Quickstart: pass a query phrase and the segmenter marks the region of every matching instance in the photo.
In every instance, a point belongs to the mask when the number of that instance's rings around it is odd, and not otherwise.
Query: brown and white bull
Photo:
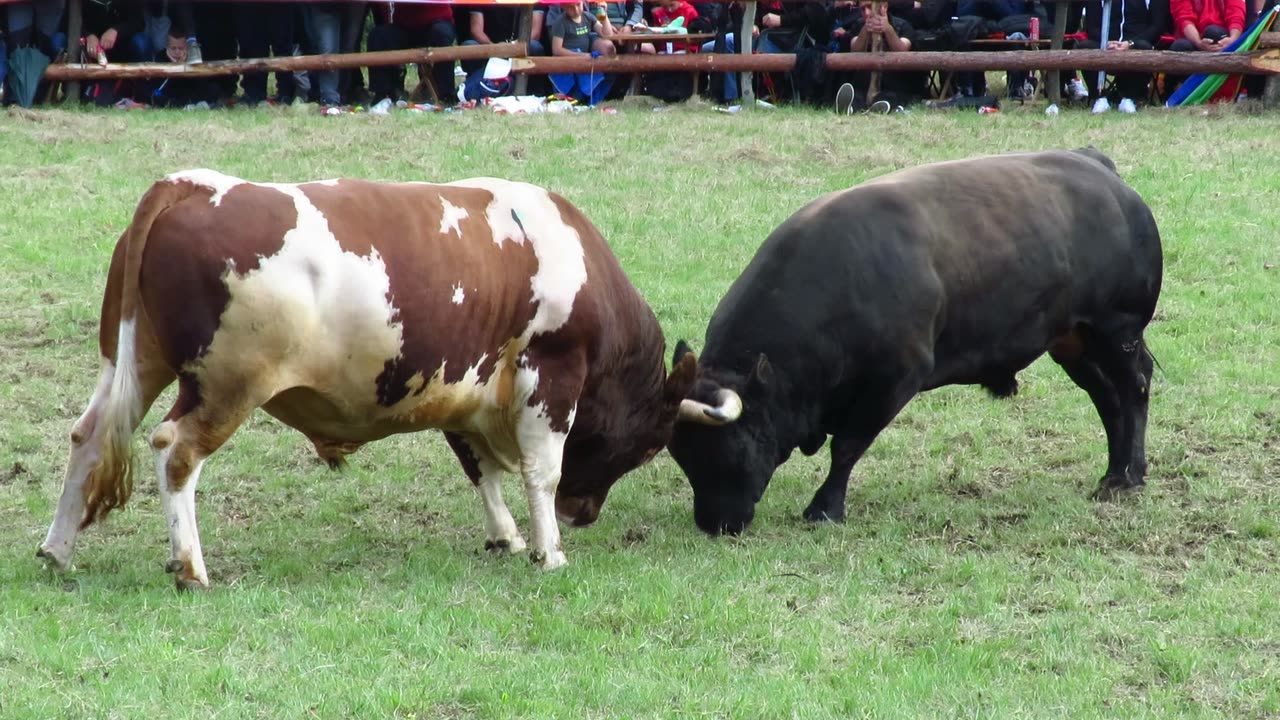
[[[150,436],[159,476],[159,494],[171,541],[169,569],[183,588],[209,585],[196,526],[195,489],[202,465],[258,407],[308,436],[320,456],[335,465],[363,444],[397,433],[441,429],[484,503],[487,548],[516,553],[526,546],[500,493],[503,471],[521,473],[530,507],[530,558],[548,570],[565,564],[556,517],[576,526],[592,523],[616,479],[652,458],[664,445],[697,369],[692,358],[666,373],[661,328],[592,223],[564,198],[530,185],[485,178],[445,184],[383,184],[349,179],[284,185],[253,183],[208,170],[173,173],[149,189],[114,251],[102,307],[100,334],[102,373],[87,409],[73,426],[68,469],[55,517],[38,554],[60,568],[69,566],[78,532],[127,502],[132,491],[131,436],[160,392],[177,379],[176,402]]]

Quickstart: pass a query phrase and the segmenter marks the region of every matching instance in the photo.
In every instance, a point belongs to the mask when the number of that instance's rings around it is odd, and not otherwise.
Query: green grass
[[[1133,116],[1019,112],[840,118],[790,109],[728,116],[697,106],[656,113],[636,104],[615,115],[500,117],[487,114],[327,118],[291,112],[157,113],[10,112],[0,117],[0,629],[0,717],[787,718],[1280,718],[1280,252],[1274,119],[1240,112],[1146,112]],[[857,467],[844,526],[811,528],[797,518],[825,471],[826,454],[791,460],[776,476],[750,532],[738,539],[707,539],[692,526],[690,489],[666,454],[620,482],[595,527],[565,532],[568,567],[547,575],[523,559],[485,555],[479,503],[440,436],[397,436],[362,450],[342,475],[323,468],[304,439],[260,413],[204,468],[198,510],[213,591],[178,595],[163,570],[168,542],[149,471],[131,505],[82,536],[73,574],[54,576],[32,557],[57,503],[70,429],[96,382],[96,320],[109,254],[144,189],[161,174],[201,165],[259,180],[292,181],[334,176],[442,180],[485,174],[540,183],[569,197],[600,226],[668,334],[700,344],[709,312],[768,232],[808,199],[896,168],[979,153],[1083,145],[1101,147],[1152,206],[1165,236],[1166,287],[1148,340],[1160,360],[1151,409],[1149,489],[1111,504],[1085,499],[1105,468],[1105,440],[1089,400],[1047,359],[1026,370],[1017,399],[997,403],[975,388],[947,388],[917,398]],[[527,533],[527,511],[513,478],[507,500]],[[172,398],[170,391],[143,425],[149,431]]]

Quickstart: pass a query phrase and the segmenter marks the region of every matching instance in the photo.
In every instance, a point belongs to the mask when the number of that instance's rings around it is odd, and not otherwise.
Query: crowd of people
[[[1216,53],[1229,45],[1276,0],[1113,0],[1107,38],[1102,37],[1102,0],[1071,3],[1069,17],[1055,18],[1054,4],[1037,0],[887,0],[874,6],[870,0],[758,1],[750,38],[754,53],[797,53],[795,71],[757,74],[758,95],[782,102],[838,103],[838,110],[907,106],[927,96],[927,72],[884,73],[873,98],[869,73],[827,73],[820,59],[827,53],[865,52],[877,41],[882,51],[963,50],[975,39],[1049,37],[1055,23],[1062,22],[1077,48],[1145,49]],[[86,0],[81,37],[69,43],[66,33],[66,0],[25,0],[5,4],[0,45],[0,85],[7,103],[14,102],[15,74],[34,72],[18,49],[33,48],[48,61],[197,63],[210,60],[500,43],[517,39],[523,6],[500,3],[474,5],[402,2],[244,2],[209,0]],[[632,0],[600,2],[540,2],[533,7],[530,55],[737,51],[745,3],[677,0]],[[404,66],[276,74],[273,87],[264,72],[233,76],[146,81],[99,81],[86,84],[81,100],[102,105],[208,107],[303,101],[335,106],[403,100],[408,94]],[[1064,90],[1070,97],[1092,100],[1096,111],[1117,104],[1124,111],[1173,91],[1177,77],[1152,90],[1150,73],[1121,74],[1106,88],[1096,86],[1096,73],[1065,74]],[[593,103],[619,93],[625,85],[610,77],[555,75],[531,78],[534,93],[560,93]],[[484,70],[485,61],[434,64],[421,73],[423,100],[446,104],[457,102],[456,86]],[[621,42],[619,36],[673,24],[716,35],[709,43]],[[681,100],[693,91],[686,74],[646,74],[650,94]],[[716,101],[733,101],[741,91],[737,75],[716,73],[701,86]],[[955,101],[987,96],[986,73],[960,73],[954,78]],[[1008,73],[1006,93],[1018,99],[1035,90],[1035,78],[1026,73]]]

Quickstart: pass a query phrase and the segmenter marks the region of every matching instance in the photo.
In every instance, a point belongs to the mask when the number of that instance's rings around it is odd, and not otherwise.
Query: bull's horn
[[[735,422],[741,415],[743,408],[742,400],[736,392],[730,389],[721,389],[717,395],[719,403],[716,407],[690,399],[685,399],[681,401],[678,419],[708,425],[719,426]]]

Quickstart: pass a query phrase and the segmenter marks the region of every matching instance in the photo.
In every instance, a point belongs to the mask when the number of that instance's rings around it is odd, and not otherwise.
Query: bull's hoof
[[[537,565],[543,570],[554,570],[563,566],[567,563],[567,559],[564,553],[559,550],[554,550],[550,552],[545,552],[536,550],[529,553],[530,561]]]
[[[186,577],[180,574],[175,574],[175,587],[180,592],[186,592],[207,591],[209,588],[209,584],[198,579]]]
[[[801,514],[804,520],[815,523],[843,523],[845,519],[845,515],[843,507],[838,509],[812,504]]]
[[[41,546],[36,552],[36,558],[42,560],[49,569],[58,572],[67,572],[73,569],[69,561],[57,557],[53,551],[46,547]]]
[[[168,562],[165,567],[165,572],[170,573],[177,573],[183,570],[185,566],[183,562],[175,559]]]
[[[1100,482],[1097,488],[1091,493],[1090,498],[1094,500],[1103,502],[1115,500],[1128,493],[1140,490],[1145,486],[1145,482],[1140,478],[1132,478],[1120,475],[1107,475]]]
[[[523,539],[517,535],[516,537],[509,539],[505,538],[497,539],[486,539],[484,545],[484,549],[490,553],[499,554],[513,554],[522,552],[526,549],[526,545]]]

